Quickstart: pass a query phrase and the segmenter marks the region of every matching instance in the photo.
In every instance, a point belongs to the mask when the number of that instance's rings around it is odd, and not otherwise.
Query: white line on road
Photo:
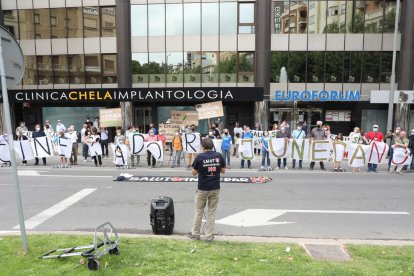
[[[29,219],[25,221],[25,225],[27,230],[31,230],[43,223],[49,219],[63,211],[69,207],[97,190],[96,188],[85,188],[60,202],[49,208]],[[12,229],[20,229],[19,224]]]
[[[66,185],[48,184],[21,184],[21,188],[28,187],[43,187],[62,188],[95,188],[95,186],[87,185],[89,186],[75,185]],[[111,186],[107,186],[103,187],[99,186],[96,186],[96,188],[101,188],[110,189],[113,187]],[[14,186],[14,184],[0,184],[0,186]]]

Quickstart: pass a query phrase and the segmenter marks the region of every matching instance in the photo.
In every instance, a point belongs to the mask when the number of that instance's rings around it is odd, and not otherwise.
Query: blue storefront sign
[[[297,91],[291,90],[287,91],[281,90],[276,90],[274,96],[272,100],[277,101],[300,101],[307,102],[318,101],[322,102],[331,101],[345,102],[356,101],[360,101],[361,95],[360,91],[337,91],[333,90],[329,91],[324,90],[320,91],[315,90],[309,91],[306,90],[302,91]]]

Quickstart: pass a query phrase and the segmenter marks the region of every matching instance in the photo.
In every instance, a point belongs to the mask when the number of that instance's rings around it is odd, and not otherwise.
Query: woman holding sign
[[[146,137],[145,142],[156,142],[158,141],[158,137],[154,132],[154,128],[151,128],[149,131],[149,135]],[[147,150],[147,158],[148,166],[151,166],[151,168],[155,168],[156,163],[156,159],[155,158],[149,150]],[[152,160],[152,165],[151,163]]]
[[[102,167],[102,159],[101,157],[102,153],[102,149],[100,143],[100,137],[97,133],[97,128],[93,127],[92,128],[92,133],[85,137],[85,143],[88,144],[90,151],[91,156],[93,159],[96,167],[97,167],[99,162],[99,166]]]

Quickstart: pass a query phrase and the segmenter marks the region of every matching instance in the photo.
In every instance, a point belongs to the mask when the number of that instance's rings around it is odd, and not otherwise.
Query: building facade
[[[259,121],[266,128],[272,124],[286,121],[294,126],[298,122],[306,122],[310,126],[320,119],[328,122],[335,132],[348,132],[355,126],[369,129],[373,123],[379,123],[382,131],[386,131],[387,104],[370,104],[371,90],[390,90],[392,59],[392,44],[396,3],[388,0],[271,1],[219,0],[204,1],[186,0],[1,0],[4,24],[19,42],[25,56],[26,73],[20,85],[11,89],[19,96],[12,97],[15,121],[24,120],[30,126],[47,119],[53,121],[60,119],[79,127],[87,116],[96,117],[100,108],[122,106],[125,124],[137,124],[146,129],[151,122],[156,124],[167,122],[172,110],[194,110],[195,103],[218,100],[223,100],[226,125],[231,126],[237,121],[250,126]],[[398,50],[405,30],[404,7],[411,9],[403,0]],[[314,94],[334,92],[343,97],[323,99],[305,97]],[[400,79],[400,59],[404,59],[399,53],[397,68],[397,83]],[[207,132],[207,122],[200,121],[200,132]],[[110,91],[114,97],[104,99],[98,95]],[[358,91],[358,97],[344,97],[350,93]],[[56,95],[68,95],[77,92],[70,97],[57,99]],[[413,90],[411,78],[411,87],[399,87],[399,89]],[[49,97],[54,91],[56,100]]]

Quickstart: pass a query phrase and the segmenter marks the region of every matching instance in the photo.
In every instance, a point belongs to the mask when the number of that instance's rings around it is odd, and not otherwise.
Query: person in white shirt
[[[88,155],[89,147],[84,141],[86,136],[87,136],[88,129],[88,125],[86,124],[84,124],[82,130],[81,128],[81,133],[82,151],[82,155],[84,159],[83,161],[86,162],[87,160]]]
[[[72,125],[68,127],[66,137],[67,135],[67,138],[71,139],[72,143],[72,153],[70,159],[70,164],[73,165],[77,165],[78,146],[78,140],[77,133],[76,133],[74,125]]]
[[[65,126],[61,121],[62,120],[57,120],[56,132],[58,133],[60,132],[64,132],[66,131],[66,127]]]
[[[93,122],[93,126],[98,129],[100,128],[100,126],[99,117],[95,117],[95,121]]]
[[[297,139],[297,140],[301,139],[305,139],[305,132],[303,129],[303,125],[300,123],[297,124],[297,129],[292,132],[292,139]],[[293,159],[292,162],[292,168],[295,169],[296,161],[296,159]],[[299,170],[302,170],[302,166],[303,160],[299,160]]]
[[[240,127],[240,123],[238,122],[235,123],[234,131],[234,135],[235,139],[237,137],[241,137],[242,133],[243,133],[243,129]],[[236,156],[238,154],[237,149],[238,151],[237,144],[238,143],[235,143],[233,149],[233,156]],[[238,134],[240,135],[237,135]]]
[[[108,131],[105,127],[101,127],[103,128],[100,128],[101,139],[102,157],[108,157],[109,154],[108,149],[109,140]]]

